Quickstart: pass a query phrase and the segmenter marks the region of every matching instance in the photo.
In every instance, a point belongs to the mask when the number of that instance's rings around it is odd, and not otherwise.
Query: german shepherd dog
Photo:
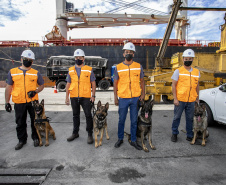
[[[101,105],[101,101],[98,101],[97,108],[96,112],[94,113],[93,122],[94,131],[95,141],[95,145],[96,149],[97,147],[102,145],[103,136],[104,132],[104,128],[105,129],[106,135],[106,139],[109,140],[109,137],[107,129],[107,112],[109,108],[109,104],[108,102],[104,105],[106,106]],[[100,138],[99,145],[98,142],[97,137],[99,133],[101,133]]]
[[[209,135],[208,131],[207,130],[208,123],[207,122],[206,109],[205,104],[199,105],[196,101],[195,103],[195,109],[193,121],[193,128],[194,136],[192,141],[191,142],[192,145],[195,144],[196,139],[198,138],[202,138],[202,144],[200,145],[205,146],[206,144],[206,139]]]
[[[49,123],[49,121],[45,114],[44,104],[44,100],[43,98],[41,102],[40,105],[38,101],[34,101],[33,104],[34,109],[35,113],[35,118],[34,125],[36,129],[39,139],[39,146],[43,146],[42,140],[41,136],[42,136],[40,132],[45,132],[46,137],[46,141],[45,146],[49,146],[49,133],[52,137],[53,136],[54,141],[56,139],[54,130],[52,128]]]
[[[151,100],[151,96],[150,95],[149,100],[145,101],[144,100],[140,102],[140,105],[138,100],[138,107],[140,106],[141,108],[140,115],[138,116],[137,129],[136,135],[139,140],[140,138],[142,145],[142,147],[145,152],[149,152],[148,148],[146,146],[144,141],[146,136],[148,135],[148,139],[151,149],[154,150],[156,149],[154,145],[152,143],[152,114],[153,110],[152,109],[154,104],[154,100]],[[131,142],[130,138],[131,136],[129,133],[128,135],[125,131],[125,135],[127,135],[129,143],[130,142]]]

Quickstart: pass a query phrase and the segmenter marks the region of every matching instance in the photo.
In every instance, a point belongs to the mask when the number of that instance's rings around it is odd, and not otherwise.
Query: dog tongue
[[[199,115],[198,117],[198,122],[202,121],[201,120],[201,117]]]
[[[148,113],[145,113],[145,118],[148,118]]]

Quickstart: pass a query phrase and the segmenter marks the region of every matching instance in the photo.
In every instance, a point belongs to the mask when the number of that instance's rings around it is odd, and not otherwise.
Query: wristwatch
[[[95,98],[97,96],[91,96]]]

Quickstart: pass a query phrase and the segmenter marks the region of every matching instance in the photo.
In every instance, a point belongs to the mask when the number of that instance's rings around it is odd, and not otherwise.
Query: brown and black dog
[[[97,147],[102,145],[103,136],[104,132],[104,128],[105,129],[106,135],[106,139],[109,140],[109,137],[107,129],[107,112],[109,108],[109,103],[107,102],[104,107],[103,105],[102,107],[101,102],[100,100],[97,105],[97,109],[95,113],[94,112],[93,123],[94,131],[95,141],[95,145],[96,149]],[[100,138],[99,145],[98,142],[97,137],[99,133],[101,133]]]
[[[200,145],[205,146],[206,144],[206,139],[209,135],[207,128],[208,126],[206,113],[206,109],[205,104],[203,104],[201,105],[196,102],[195,105],[195,110],[193,120],[193,128],[194,136],[192,141],[191,142],[192,145],[195,144],[196,139],[198,138],[202,138],[202,144]]]
[[[152,114],[153,110],[152,109],[154,104],[154,100],[151,100],[151,96],[150,95],[149,100],[145,101],[141,101],[141,109],[139,117],[138,115],[137,132],[137,137],[141,139],[142,147],[145,152],[149,152],[149,151],[145,144],[144,140],[147,135],[148,137],[148,141],[150,146],[152,150],[154,150],[156,149],[154,145],[152,143]]]
[[[138,141],[140,138],[142,145],[142,147],[145,152],[149,152],[148,148],[146,146],[144,141],[146,136],[148,136],[148,141],[150,146],[152,150],[156,150],[155,146],[152,143],[152,114],[153,110],[152,109],[154,104],[154,100],[151,100],[151,96],[150,95],[149,100],[145,101],[144,100],[140,102],[140,106],[138,101],[138,106],[142,107],[140,113],[138,117],[137,128],[136,137],[137,135]],[[128,141],[131,142],[131,134],[124,132],[127,137],[128,137]]]
[[[33,105],[35,113],[35,118],[34,125],[36,129],[39,139],[39,146],[41,146],[43,145],[41,135],[40,131],[41,132],[45,132],[46,140],[45,146],[49,146],[49,133],[52,137],[53,136],[54,141],[56,139],[54,130],[52,128],[49,123],[49,121],[45,114],[44,103],[44,98],[39,105],[39,102],[34,100]]]

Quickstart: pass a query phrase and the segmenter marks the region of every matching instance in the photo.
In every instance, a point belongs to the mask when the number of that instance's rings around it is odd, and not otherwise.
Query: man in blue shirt
[[[70,102],[69,99],[69,95],[70,93],[71,107],[72,105],[73,115],[73,130],[72,135],[66,140],[70,142],[79,137],[80,117],[80,105],[81,105],[84,111],[86,119],[86,131],[88,132],[88,136],[87,143],[92,145],[93,141],[93,121],[91,111],[91,102],[94,102],[95,100],[96,83],[95,80],[96,80],[95,76],[91,67],[84,65],[85,55],[84,51],[80,49],[76,49],[74,53],[76,63],[74,67],[69,68],[69,72],[66,79],[67,83],[66,88],[66,98],[65,102],[68,106]],[[92,87],[92,92],[91,90]]]
[[[38,136],[36,130],[34,126],[35,113],[31,101],[38,100],[37,93],[41,92],[44,88],[44,81],[41,75],[38,71],[31,68],[32,63],[35,59],[34,53],[30,50],[24,50],[21,56],[22,67],[21,65],[19,68],[12,68],[8,74],[6,82],[7,84],[5,92],[5,108],[7,112],[11,112],[12,108],[10,104],[10,100],[11,94],[14,104],[15,113],[17,128],[16,126],[17,136],[19,143],[16,145],[15,150],[20,150],[27,141],[27,122],[26,124],[27,116],[27,112],[29,113],[31,120],[31,126],[32,138],[34,141],[34,145],[36,148],[39,144]],[[36,89],[37,84],[40,86]]]

